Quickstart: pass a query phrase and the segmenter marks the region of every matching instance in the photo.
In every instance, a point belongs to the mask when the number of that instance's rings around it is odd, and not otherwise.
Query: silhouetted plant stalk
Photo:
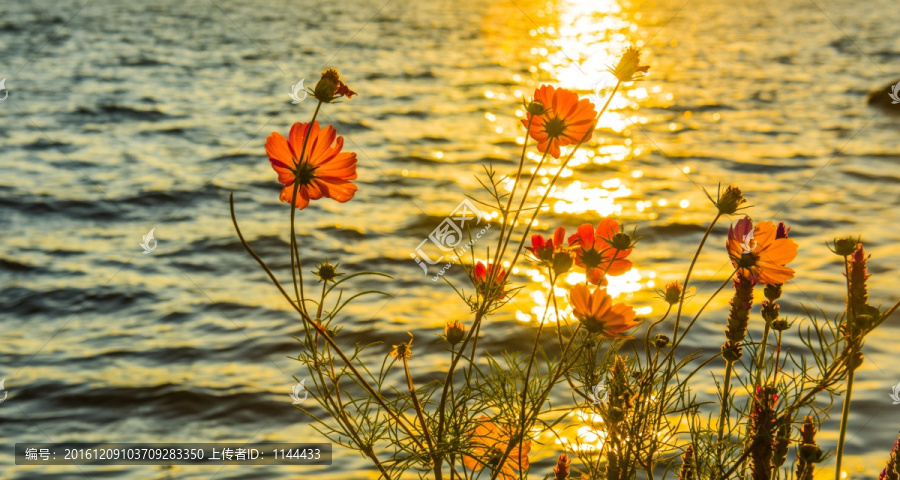
[[[800,430],[800,437],[797,447],[797,457],[796,480],[813,480],[814,475],[815,463],[821,463],[825,458],[825,454],[818,446],[815,439],[815,435],[817,431],[812,416],[807,416]]]
[[[266,153],[283,186],[280,198],[290,206],[290,293],[238,228],[233,197],[229,200],[232,220],[240,242],[300,318],[302,333],[294,337],[303,347],[294,359],[304,364],[312,380],[310,400],[321,406],[321,412],[296,404],[326,439],[368,457],[383,479],[394,480],[409,472],[437,480],[478,478],[484,469],[491,480],[523,480],[529,476],[531,445],[547,432],[561,437],[566,429],[563,422],[579,413],[591,423],[596,414],[602,419],[596,450],[580,445],[560,453],[551,474],[554,480],[654,480],[657,474],[675,472],[680,480],[782,479],[812,480],[815,466],[826,458],[815,439],[819,418],[825,418],[844,387],[836,472],[839,479],[855,371],[861,363],[864,339],[900,306],[900,301],[883,312],[868,304],[866,254],[858,238],[836,239],[832,248],[844,261],[847,290],[846,311],[832,319],[805,311],[809,321],[796,331],[805,351],[782,355],[782,338],[795,325],[779,315],[786,282],[795,276],[789,265],[798,249],[785,225],[740,218],[725,237],[726,252],[734,269],[688,320],[685,309],[696,266],[718,222],[747,208],[743,191],[733,184],[709,196],[715,211],[680,282],[669,282],[659,294],[666,310],[634,338],[642,323],[632,307],[607,291],[608,278],[626,273],[632,266],[629,256],[640,238],[611,218],[581,225],[569,238],[560,225],[549,238],[530,234],[557,183],[578,150],[586,146],[617,90],[647,73],[637,49],[629,48],[611,71],[618,81],[601,109],[569,90],[542,84],[524,105],[526,135],[514,177],[500,176],[489,166],[480,180],[488,196],[471,200],[499,212],[497,241],[478,258],[473,248],[462,266],[471,283],[461,287],[444,277],[471,311],[471,321],[451,320],[442,325],[450,365],[438,377],[416,382],[413,339],[394,344],[379,366],[365,357],[371,345],[346,346],[353,337],[343,334],[345,306],[365,295],[389,295],[379,290],[347,288],[361,278],[392,278],[376,271],[339,272],[340,262],[319,261],[305,283],[298,231],[297,211],[323,197],[346,203],[356,191],[356,160],[331,127],[320,128],[316,120],[323,105],[355,95],[333,69],[326,70],[311,93],[317,102],[309,124],[294,124],[287,139],[274,132],[266,141]],[[532,347],[497,354],[479,344],[483,326],[520,291],[511,277],[526,248],[549,283]],[[710,304],[730,283],[733,289],[720,355],[678,350]],[[718,407],[690,390],[695,376],[715,366],[719,355],[725,360]],[[763,335],[757,343],[748,341],[755,285],[764,285],[760,314]],[[532,147],[541,152],[535,172],[558,161],[548,183],[536,182],[536,172],[525,179],[525,162]],[[564,317],[556,290],[571,281],[573,270],[585,279],[567,288],[571,318]],[[896,442],[881,479],[900,480]],[[562,385],[571,389],[572,402],[561,405],[549,398]],[[406,388],[387,387],[393,367],[401,367]],[[736,401],[738,382],[749,390],[745,405]],[[555,341],[544,323],[555,318]],[[545,339],[556,344],[553,352],[544,351]],[[806,417],[798,431],[791,427],[801,415]],[[797,462],[786,461],[794,444]],[[747,345],[753,353],[740,363]],[[597,390],[605,383],[605,399]]]

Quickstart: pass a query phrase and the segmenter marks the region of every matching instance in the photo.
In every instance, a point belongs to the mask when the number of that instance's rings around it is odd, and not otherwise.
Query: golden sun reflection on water
[[[532,21],[527,26],[509,24],[506,17],[501,22],[508,28],[485,32],[505,55],[516,56],[516,49],[529,52],[531,79],[515,74],[510,92],[484,91],[485,98],[497,100],[497,111],[484,113],[489,128],[502,132],[501,126],[515,122],[515,130],[506,132],[520,147],[527,139],[520,123],[524,115],[520,107],[512,118],[505,111],[513,98],[520,103],[528,98],[535,87],[544,83],[573,90],[591,101],[598,111],[608,101],[608,108],[601,118],[590,142],[576,152],[563,169],[562,163],[573,147],[563,147],[561,159],[544,158],[532,148],[526,155],[523,179],[535,179],[526,208],[547,193],[547,202],[540,220],[532,224],[532,232],[548,236],[564,217],[569,236],[580,223],[596,224],[602,218],[611,217],[630,224],[636,219],[657,219],[657,210],[666,208],[687,209],[691,203],[685,198],[646,197],[636,185],[644,178],[644,171],[630,167],[634,160],[649,154],[653,146],[632,136],[633,124],[644,125],[652,120],[641,112],[642,106],[659,99],[673,100],[659,86],[633,82],[621,85],[613,94],[615,79],[609,71],[628,46],[644,47],[633,19],[640,19],[640,12],[628,13],[616,0],[565,0],[545,2],[521,2],[521,9]],[[568,300],[568,290],[575,284],[585,282],[585,274],[572,272],[561,277],[553,287],[547,275],[533,263],[521,262],[510,271],[524,287],[514,301],[516,321],[529,324],[540,322],[570,324],[575,321]],[[644,319],[662,310],[652,293],[665,283],[656,284],[658,272],[641,265],[619,276],[608,278],[607,292],[618,301],[625,301]],[[541,434],[570,450],[600,450],[607,435],[600,416],[589,411],[575,410],[567,421]],[[529,211],[515,223],[521,227],[531,217]],[[512,189],[512,178],[501,184],[508,195]],[[558,181],[548,193],[549,183],[558,175]]]

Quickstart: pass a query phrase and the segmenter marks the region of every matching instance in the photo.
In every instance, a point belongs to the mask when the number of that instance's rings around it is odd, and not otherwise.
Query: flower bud
[[[784,331],[790,328],[790,323],[786,320],[777,320],[772,323],[772,329],[776,331]]]
[[[632,242],[632,237],[628,234],[623,232],[619,232],[614,235],[610,241],[610,245],[617,250],[622,251],[627,250],[633,247]]]
[[[677,304],[680,300],[683,292],[683,288],[679,282],[675,281],[666,285],[664,293],[664,299],[669,305],[673,305]]]
[[[318,277],[319,281],[326,282],[332,281],[343,274],[337,272],[337,265],[333,265],[327,262],[327,258],[325,261],[319,264],[317,269],[312,272]]]
[[[767,284],[764,289],[764,295],[769,301],[773,302],[779,299],[782,293],[782,285],[778,284]]]
[[[446,341],[452,345],[456,345],[464,339],[466,330],[464,326],[458,321],[448,322],[445,327],[444,332],[444,337]]]
[[[398,359],[407,359],[411,358],[412,353],[411,349],[412,341],[412,335],[410,332],[411,341],[394,345],[389,355]]]
[[[326,103],[330,103],[339,97],[344,96],[349,98],[357,94],[351,90],[340,80],[340,76],[337,69],[329,68],[322,72],[322,74],[313,91],[315,98],[321,102]]]
[[[667,335],[663,334],[657,334],[654,338],[654,344],[656,348],[661,349],[668,347],[670,344],[670,339]]]
[[[721,351],[723,359],[730,363],[735,362],[741,358],[743,349],[740,345],[731,344],[731,342],[727,342],[722,346]]]
[[[859,239],[855,239],[851,237],[847,237],[845,238],[835,238],[833,242],[833,248],[830,250],[837,255],[846,257],[851,255],[857,250],[859,243]]]
[[[761,307],[761,315],[766,322],[769,323],[774,321],[778,319],[779,315],[780,308],[779,304],[770,302],[767,300],[762,302]]]
[[[552,265],[554,272],[557,276],[565,273],[569,271],[574,264],[574,260],[570,254],[566,252],[558,252],[553,255]]]
[[[746,202],[746,200],[743,196],[740,188],[732,185],[727,187],[724,193],[719,198],[716,203],[716,205],[720,213],[730,215],[736,213],[740,208],[742,204]]]
[[[557,464],[553,471],[554,475],[553,480],[565,480],[569,477],[571,460],[568,459],[567,455],[563,452],[558,458]]]
[[[528,113],[535,116],[540,116],[546,114],[547,110],[541,101],[531,101],[525,105],[525,108]]]

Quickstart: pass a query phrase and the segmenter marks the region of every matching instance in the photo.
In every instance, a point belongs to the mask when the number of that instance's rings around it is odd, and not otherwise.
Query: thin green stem
[[[762,385],[761,382],[764,368],[765,356],[768,344],[768,339],[772,322],[766,321],[765,324],[760,346],[760,350],[756,360],[756,386]]]
[[[835,468],[835,480],[841,480],[841,469],[843,457],[845,440],[849,419],[852,392],[855,370],[851,369],[848,374],[846,397],[843,402],[840,430],[835,459],[836,463]]]
[[[726,362],[726,368],[722,387],[723,394],[719,417],[718,432],[718,441],[720,444],[719,451],[723,448],[725,426],[727,422],[730,402],[730,387],[733,368],[733,362]]]
[[[303,311],[307,311],[304,300],[304,287],[301,261],[296,240],[295,228],[296,200],[299,189],[299,183],[295,178],[291,200],[290,229],[291,267],[295,293],[298,303]],[[311,120],[308,125],[304,137],[304,141],[296,167],[299,168],[303,163],[310,132],[312,124],[314,123],[320,110],[322,103],[320,100],[317,104]]]
[[[713,228],[719,219],[723,214],[718,211],[716,216],[707,229],[695,253],[684,280],[681,300],[680,298],[673,331],[673,342],[678,336],[678,329],[680,324],[681,316],[685,298],[688,292],[688,287],[693,269],[706,242]]]
[[[548,271],[551,281],[547,300],[545,310],[540,320],[539,328],[538,328],[525,376],[521,397],[519,433],[524,436],[525,428],[526,407],[528,395],[528,386],[538,347],[540,338],[549,309],[552,301],[551,297],[555,295],[555,284],[558,278],[554,276],[552,267],[548,267]],[[521,478],[524,472],[520,472],[520,478]]]
[[[853,362],[857,362],[853,344],[858,341],[854,338],[861,333],[857,331],[857,324],[852,307],[853,303],[851,300],[849,266],[848,256],[844,255],[844,260],[847,296],[847,313],[845,321],[847,340],[852,348],[847,349],[850,354],[847,360],[849,369],[846,394],[842,408],[841,423],[839,437],[835,459],[835,480],[841,480],[841,470],[846,432],[848,426],[853,384],[856,366]]]
[[[250,246],[244,238],[237,222],[234,209],[233,192],[230,196],[230,209],[233,225],[240,240],[245,249],[258,263],[267,274],[273,283],[306,323],[310,327],[316,330],[339,356],[358,381],[357,383],[366,390],[385,411],[410,438],[415,443],[422,449],[425,449],[413,431],[399,415],[391,409],[380,393],[376,391],[359,371],[321,324],[312,319],[303,308],[292,301],[290,296],[269,267]]]
[[[495,257],[493,261],[496,264],[499,260],[499,254],[502,248],[507,225],[509,221],[509,215],[514,196],[518,187],[524,165],[529,137],[530,127],[533,121],[534,117],[533,114],[529,119],[526,128],[526,135],[523,142],[523,147],[519,162],[518,168],[511,192],[508,199],[506,209],[502,212],[503,216],[503,221],[501,227],[497,248],[495,251]],[[510,233],[515,226],[513,222],[510,227]],[[526,189],[523,199],[527,196],[528,189]],[[493,280],[489,278],[488,280]]]
[[[402,356],[404,371],[413,405],[430,451],[433,462],[433,468],[436,480],[442,480],[442,471],[435,446],[426,422],[424,416],[423,410],[419,401],[409,368],[406,356]]]

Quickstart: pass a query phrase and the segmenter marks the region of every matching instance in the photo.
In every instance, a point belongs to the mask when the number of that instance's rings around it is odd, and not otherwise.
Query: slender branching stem
[[[363,376],[334,340],[327,332],[324,327],[313,319],[298,305],[291,301],[291,297],[277,279],[269,267],[256,253],[249,245],[244,238],[237,223],[234,209],[233,194],[230,194],[230,207],[233,224],[241,242],[245,249],[257,261],[267,274],[272,282],[300,315],[306,324],[317,331],[340,357],[346,366],[358,380],[358,384],[366,390],[385,411],[409,437],[411,441],[417,444],[420,448],[424,448],[417,436],[407,424],[387,403],[381,395],[369,383],[367,378]]]

